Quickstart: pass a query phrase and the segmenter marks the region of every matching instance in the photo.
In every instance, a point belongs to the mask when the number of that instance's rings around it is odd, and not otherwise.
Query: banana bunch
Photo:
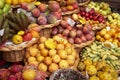
[[[96,42],[98,41],[94,42],[91,46],[87,47],[84,48],[81,54],[81,58],[84,60],[85,59],[89,59],[93,61],[93,62],[105,60],[109,65],[113,66],[116,70],[120,69],[120,48],[119,47],[111,48],[112,49],[106,48],[104,47],[101,42]]]
[[[29,24],[29,19],[28,18],[23,12],[19,13],[11,12],[12,13],[8,13],[7,15],[0,17],[0,33],[1,31],[0,40],[0,45],[7,40],[11,39],[18,31],[22,30],[26,30]]]

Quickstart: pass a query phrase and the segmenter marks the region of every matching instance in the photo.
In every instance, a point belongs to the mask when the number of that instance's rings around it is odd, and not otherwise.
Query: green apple
[[[11,5],[7,4],[6,3],[3,9],[4,14],[5,13],[9,12],[10,8],[11,10]]]

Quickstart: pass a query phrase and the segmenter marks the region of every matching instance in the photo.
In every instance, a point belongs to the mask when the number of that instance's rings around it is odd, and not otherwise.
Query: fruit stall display
[[[1,0],[0,3],[0,52],[2,55],[3,60],[0,60],[0,80],[117,80],[119,76],[120,68],[120,14],[114,11],[108,3],[102,2],[98,2],[87,0],[30,0]],[[7,66],[1,66],[5,64],[6,62]]]

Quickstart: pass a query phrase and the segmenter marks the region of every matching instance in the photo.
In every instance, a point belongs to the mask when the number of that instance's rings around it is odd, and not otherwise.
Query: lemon
[[[19,31],[17,34],[22,36],[23,35],[25,34],[25,31]]]
[[[102,45],[107,48],[114,48],[115,47],[114,44],[113,44],[110,42],[104,42]]]
[[[21,35],[14,35],[12,39],[13,43],[15,44],[19,44],[23,42],[23,39]]]
[[[41,3],[42,2],[36,1],[34,4],[37,6],[39,6]]]

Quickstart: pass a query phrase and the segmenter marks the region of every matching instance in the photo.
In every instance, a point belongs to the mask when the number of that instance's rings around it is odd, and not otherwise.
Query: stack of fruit
[[[87,6],[90,8],[94,8],[95,10],[96,11],[102,14],[103,15],[107,16],[108,15],[111,13],[111,9],[108,3],[103,2],[99,2],[101,3],[91,1]]]
[[[18,5],[23,2],[25,2],[29,3],[35,1],[33,0],[5,0],[7,4],[14,5]]]
[[[96,38],[97,40],[103,42],[107,42],[105,41],[113,43],[115,46],[120,46],[120,37],[119,28],[116,27],[116,29],[114,25],[114,27],[107,27],[98,32],[97,31]]]
[[[12,12],[10,13],[9,13],[3,17],[0,18],[0,30],[3,30],[3,33],[0,37],[0,45],[1,45],[5,42],[12,39],[12,38],[15,38],[13,36],[18,33],[18,34],[23,35],[25,30],[26,30],[29,24],[29,21],[27,16],[23,13],[16,13]],[[15,41],[16,38],[14,39],[13,40],[14,43],[17,44],[21,43],[22,41],[22,37],[21,36],[17,36],[17,41],[16,39]],[[21,31],[22,30],[22,34],[18,31]]]
[[[36,6],[35,5],[34,3],[28,3],[30,4],[26,3],[21,3],[21,7],[17,9],[18,12],[22,12],[21,11],[25,13],[29,18],[31,20],[34,22],[36,22],[40,25],[54,24],[55,23],[59,20],[60,20],[62,16],[61,17],[61,12],[60,7],[58,2],[54,1],[49,1],[49,4],[48,5],[44,4],[43,3]]]
[[[120,68],[120,64],[119,66],[120,60],[119,61],[120,53],[120,48],[119,47],[111,48],[110,49],[106,47],[111,47],[107,44],[103,45],[102,43],[98,42],[94,42],[91,46],[87,47],[85,47],[81,53],[81,57],[83,60],[88,59],[92,60],[94,62],[104,60],[108,63],[106,64],[108,64],[112,66],[117,70],[119,70]]]
[[[6,0],[1,0],[0,3],[0,16],[1,16],[6,13],[8,13],[11,9],[11,5],[8,4],[4,1]]]
[[[52,73],[53,72],[61,68],[67,68],[72,67],[74,69],[76,68],[75,64],[77,65],[78,60],[79,62],[78,56],[75,49],[74,48],[69,42],[68,44],[68,41],[64,39],[57,36],[52,37],[54,38],[50,38],[46,39],[45,37],[41,37],[38,43],[39,44],[35,44],[32,46],[28,47],[25,55],[25,61],[26,65],[31,64],[35,64],[33,65],[37,66],[38,70]]]
[[[79,11],[79,7],[77,1],[78,0],[61,0],[60,3],[61,9],[63,13],[62,15],[70,14],[74,13],[78,13]]]
[[[81,45],[83,43],[87,43],[85,42],[92,41],[94,38],[94,31],[93,33],[91,25],[86,24],[86,25],[79,27],[81,26],[72,25],[71,26],[72,20],[74,24],[74,21],[70,18],[66,19],[68,20],[62,20],[60,25],[56,27],[53,27],[52,30],[52,34],[53,36],[59,34],[60,34],[72,44],[76,44]]]
[[[90,61],[92,60],[86,59],[83,61],[79,62],[78,67],[79,70],[85,75],[89,77],[89,80],[117,80],[118,77],[117,72],[118,71],[114,71],[116,70],[112,67],[108,65],[107,65],[105,61],[95,62]]]
[[[79,14],[80,16],[85,17],[86,20],[94,20],[99,22],[100,23],[105,23],[106,22],[105,17],[101,14],[97,12],[96,12],[94,8],[82,7],[80,9],[80,13]]]
[[[118,13],[113,13],[107,16],[107,21],[109,24],[113,24],[118,26],[119,28],[120,26],[120,14]]]

